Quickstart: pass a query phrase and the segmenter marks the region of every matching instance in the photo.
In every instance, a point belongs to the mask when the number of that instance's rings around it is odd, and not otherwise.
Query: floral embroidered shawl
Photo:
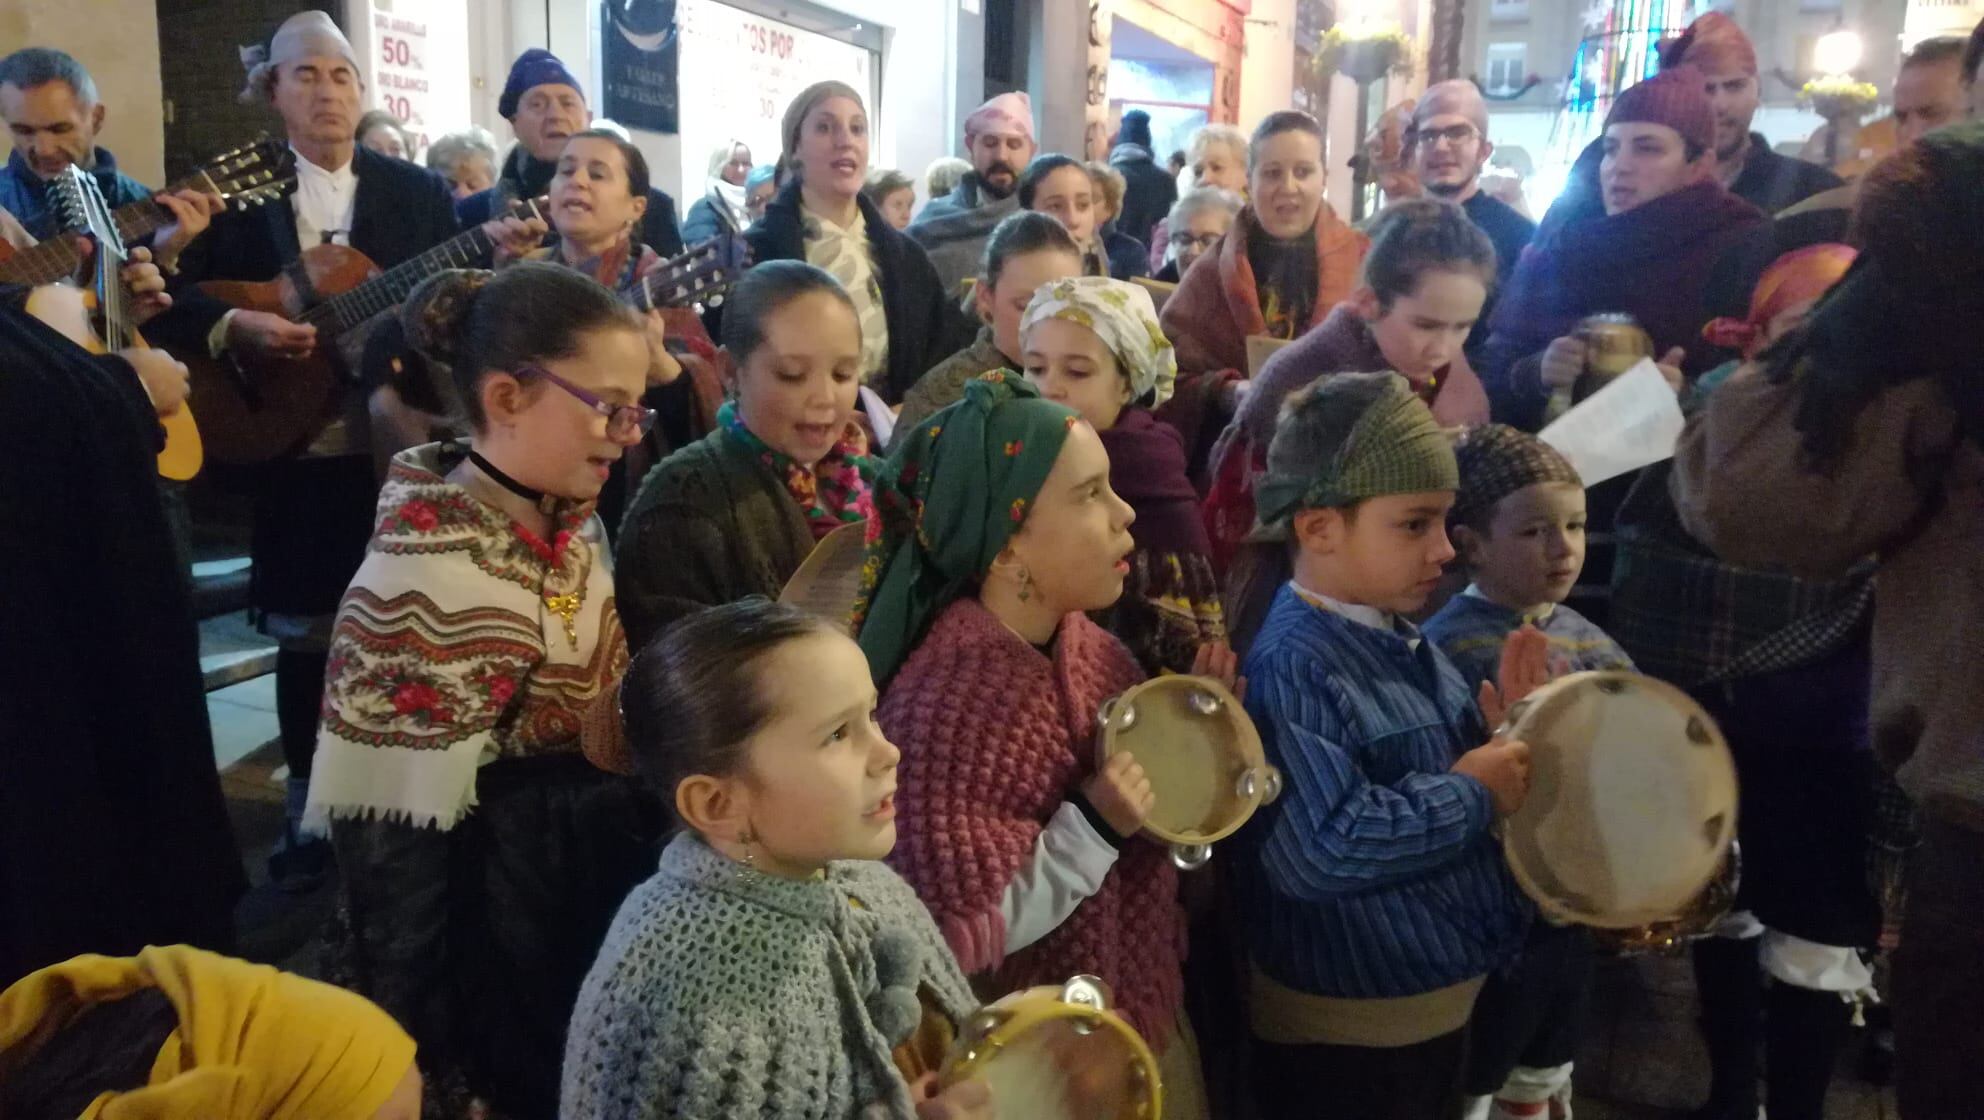
[[[382,818],[449,830],[475,805],[477,768],[491,759],[577,752],[584,710],[623,673],[629,653],[618,619],[603,527],[588,504],[565,504],[552,540],[545,542],[444,478],[461,453],[440,443],[400,452],[381,492],[374,538],[336,618],[306,820],[319,825],[329,818]]]

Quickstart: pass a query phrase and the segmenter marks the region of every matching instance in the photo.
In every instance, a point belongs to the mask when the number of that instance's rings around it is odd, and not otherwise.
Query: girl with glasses
[[[637,648],[683,615],[757,594],[775,598],[821,537],[844,524],[865,520],[869,506],[869,441],[855,414],[864,372],[863,333],[853,301],[831,275],[805,262],[786,260],[756,265],[732,290],[725,301],[722,338],[730,395],[718,417],[716,430],[655,467],[632,500],[616,546],[620,602],[630,637]]]
[[[400,322],[416,349],[447,367],[471,433],[467,444],[429,444],[400,452],[382,489],[371,545],[337,615],[305,823],[329,827],[342,873],[340,982],[376,1000],[414,1035],[441,1116],[479,1098],[506,1116],[555,1114],[566,1023],[580,982],[622,897],[652,869],[661,824],[659,811],[632,781],[596,770],[580,751],[582,716],[617,681],[628,661],[596,499],[613,464],[652,421],[640,402],[651,356],[639,319],[606,288],[570,269],[527,261],[498,273],[451,271],[427,281],[404,304]]]

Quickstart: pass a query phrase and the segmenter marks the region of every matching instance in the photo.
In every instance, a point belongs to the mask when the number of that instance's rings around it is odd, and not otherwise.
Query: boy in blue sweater
[[[1451,443],[1403,379],[1390,373],[1334,375],[1289,398],[1256,490],[1259,521],[1243,563],[1239,633],[1253,635],[1246,654],[1247,707],[1288,788],[1251,828],[1242,903],[1251,942],[1250,1012],[1262,1113],[1269,1118],[1355,1117],[1359,1120],[1448,1120],[1459,1107],[1467,1022],[1486,976],[1515,957],[1533,911],[1509,875],[1489,825],[1520,805],[1528,784],[1528,747],[1489,738],[1503,710],[1546,675],[1540,642],[1513,642],[1500,689],[1486,685],[1477,696],[1448,659],[1401,617],[1424,604],[1453,553],[1444,530],[1458,480]]]
[[[1492,424],[1471,428],[1455,445],[1460,487],[1447,525],[1473,583],[1424,625],[1424,635],[1449,656],[1472,686],[1491,680],[1510,636],[1528,627],[1542,632],[1552,666],[1558,673],[1635,668],[1627,654],[1605,632],[1564,604],[1585,562],[1586,491],[1574,467],[1553,447],[1513,428]],[[1532,926],[1519,958],[1491,974],[1473,1011],[1466,1082],[1470,1120],[1528,1120],[1569,1114],[1572,1068],[1587,1005],[1595,948],[1589,931],[1579,926],[1560,927],[1538,920]]]

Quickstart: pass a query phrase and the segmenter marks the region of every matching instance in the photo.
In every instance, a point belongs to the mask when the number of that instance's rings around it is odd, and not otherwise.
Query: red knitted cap
[[[1755,47],[1749,37],[1733,19],[1721,12],[1710,12],[1695,20],[1679,37],[1664,46],[1661,53],[1664,66],[1690,65],[1706,73],[1719,74],[1737,71],[1756,74],[1759,68]]]
[[[1653,123],[1671,127],[1687,141],[1704,150],[1713,149],[1715,140],[1715,116],[1700,73],[1689,66],[1661,71],[1653,77],[1631,87],[1619,95],[1606,119],[1606,126],[1625,123]]]

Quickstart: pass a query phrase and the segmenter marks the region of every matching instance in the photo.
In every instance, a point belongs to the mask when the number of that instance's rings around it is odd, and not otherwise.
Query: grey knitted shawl
[[[978,1005],[927,911],[900,877],[879,862],[837,862],[811,882],[779,879],[746,870],[686,832],[664,850],[659,872],[626,899],[579,994],[568,1038],[560,1115],[566,1120],[705,1120],[760,1117],[799,1120],[913,1120],[914,1108],[890,1053],[912,1034],[922,1015],[919,989],[958,1024]]]

